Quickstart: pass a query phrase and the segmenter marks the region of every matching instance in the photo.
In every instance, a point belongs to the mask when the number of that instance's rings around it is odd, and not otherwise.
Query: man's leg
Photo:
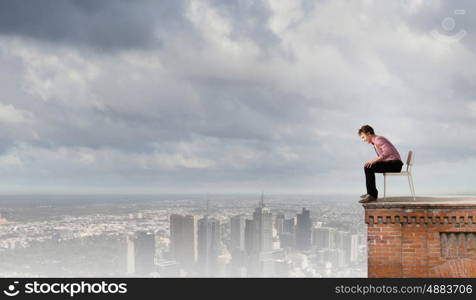
[[[377,198],[378,192],[376,188],[375,177],[375,172],[373,168],[371,167],[365,167],[364,165],[364,169],[366,178],[366,182],[367,194],[368,194],[376,198]]]
[[[397,161],[381,161],[372,165],[370,168],[364,167],[366,177],[367,193],[373,197],[377,198],[378,194],[378,190],[376,188],[375,177],[375,173],[394,172],[400,172],[402,167],[402,163]]]

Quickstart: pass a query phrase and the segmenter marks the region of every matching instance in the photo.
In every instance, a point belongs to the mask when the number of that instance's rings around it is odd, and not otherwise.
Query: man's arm
[[[389,152],[392,150],[390,150],[388,142],[382,137],[377,137],[375,140],[375,146],[379,149],[381,150],[381,154],[376,158],[372,160],[370,160],[365,163],[365,167],[370,167],[374,164],[378,162],[382,161],[387,157],[389,156]]]

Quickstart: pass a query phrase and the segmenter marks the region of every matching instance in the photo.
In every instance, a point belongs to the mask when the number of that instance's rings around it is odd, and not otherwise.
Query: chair
[[[414,158],[414,152],[409,150],[406,162],[407,168],[406,166],[406,171],[396,172],[389,172],[383,173],[384,179],[384,201],[386,197],[386,182],[387,176],[407,176],[411,193],[414,201],[416,201],[415,194],[414,186],[413,182],[411,169],[412,169]]]

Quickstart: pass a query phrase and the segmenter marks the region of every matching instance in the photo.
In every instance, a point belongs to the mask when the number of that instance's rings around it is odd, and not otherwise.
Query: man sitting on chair
[[[364,169],[366,178],[366,182],[367,194],[361,196],[360,203],[364,203],[376,201],[378,197],[378,192],[376,188],[375,173],[396,172],[400,172],[403,165],[400,155],[392,143],[387,139],[385,137],[376,135],[372,127],[368,125],[364,125],[358,130],[358,134],[362,139],[363,141],[373,145],[378,157],[375,159],[367,161],[364,165]]]

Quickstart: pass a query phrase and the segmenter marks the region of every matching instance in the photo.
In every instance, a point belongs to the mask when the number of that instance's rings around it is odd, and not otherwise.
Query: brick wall
[[[476,205],[438,204],[417,205],[413,204],[369,203],[364,205],[365,209],[365,221],[368,227],[368,277],[476,277]]]

